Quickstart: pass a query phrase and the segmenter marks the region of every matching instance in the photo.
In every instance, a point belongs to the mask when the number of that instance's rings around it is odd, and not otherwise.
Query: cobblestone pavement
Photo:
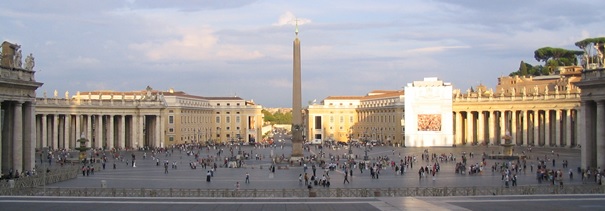
[[[110,159],[103,171],[99,163],[95,165],[95,175],[85,176],[79,175],[77,179],[71,180],[50,185],[49,187],[100,187],[103,179],[109,188],[195,188],[211,189],[235,188],[236,183],[240,182],[240,189],[260,189],[305,188],[298,180],[299,175],[304,173],[303,167],[297,164],[287,169],[277,169],[274,174],[268,170],[271,163],[269,158],[271,154],[288,156],[292,149],[288,146],[271,148],[255,148],[251,146],[243,146],[242,150],[253,155],[265,156],[262,160],[251,159],[246,161],[246,168],[225,168],[221,167],[216,170],[211,182],[206,182],[206,173],[208,169],[203,169],[198,165],[198,169],[190,169],[189,163],[194,161],[194,157],[176,149],[169,154],[163,154],[157,155],[161,162],[178,162],[178,169],[169,168],[167,175],[162,164],[156,167],[156,162],[151,159],[151,151],[146,151],[147,158],[143,159],[143,151],[127,152],[119,152],[128,160],[134,152],[136,159],[136,167],[132,167],[129,163]],[[480,162],[482,153],[496,153],[500,150],[499,146],[407,148],[378,146],[369,151],[370,162],[380,156],[386,156],[397,161],[404,156],[416,156],[417,160],[412,167],[403,175],[397,175],[391,167],[381,171],[380,179],[372,179],[368,170],[361,173],[359,169],[355,169],[349,183],[343,185],[344,173],[339,169],[327,172],[330,178],[331,184],[330,188],[366,188],[431,187],[496,186],[502,186],[501,173],[491,171],[491,165],[502,160],[487,160],[487,167],[482,174],[473,175],[463,174],[456,174],[454,170],[455,162],[442,162],[440,171],[434,180],[430,177],[419,179],[418,170],[420,165],[431,165],[435,162],[420,161],[422,150],[428,149],[429,153],[446,154],[453,153],[459,163],[462,153],[474,152],[475,156],[466,162],[472,164]],[[576,169],[580,164],[580,149],[534,147],[531,153],[524,147],[516,147],[516,153],[525,151],[529,158],[526,172],[518,172],[518,185],[538,184],[535,173],[536,157],[555,159],[555,169],[562,169],[565,173],[565,183],[581,183],[579,177],[575,176],[573,180],[569,178],[567,172],[571,169],[578,176]],[[305,151],[305,156],[319,153],[323,151],[327,160],[332,155],[342,156],[348,153],[348,149],[326,149],[320,150],[312,147],[310,151]],[[200,150],[202,157],[216,156],[218,149]],[[353,153],[357,156],[358,160],[363,158],[364,152],[364,147],[357,148],[353,147]],[[562,168],[562,160],[566,160],[570,163],[567,169]],[[250,173],[250,183],[245,183],[245,174]],[[325,170],[317,169],[317,176],[323,174]],[[223,155],[230,155],[230,151],[225,149]],[[552,168],[552,161],[549,161],[547,167]],[[310,165],[306,172],[312,174]],[[534,165],[534,172],[530,170],[530,165]],[[222,158],[216,162],[220,166]],[[116,169],[111,168],[115,162]],[[341,164],[345,160],[340,159]]]

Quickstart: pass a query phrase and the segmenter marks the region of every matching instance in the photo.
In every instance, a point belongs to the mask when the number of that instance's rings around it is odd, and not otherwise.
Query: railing
[[[0,181],[0,195],[5,195],[4,193],[13,189],[25,189],[38,187],[46,184],[50,184],[76,178],[78,174],[79,170],[79,166],[68,166],[61,168],[56,168],[48,174],[44,175],[44,172],[40,172],[37,176],[22,177],[15,179],[8,180],[4,180]]]
[[[520,186],[508,188],[502,187],[421,187],[399,188],[334,188],[300,189],[244,189],[240,190],[226,189],[147,189],[143,188],[139,189],[125,188],[47,188],[43,189],[39,187],[35,188],[12,188],[0,190],[0,195],[51,196],[100,197],[242,197],[247,198],[264,197],[288,197],[295,198],[318,197],[412,197],[435,196],[468,196],[491,195],[521,195],[544,194],[605,194],[605,186],[589,185],[568,185],[566,186]]]

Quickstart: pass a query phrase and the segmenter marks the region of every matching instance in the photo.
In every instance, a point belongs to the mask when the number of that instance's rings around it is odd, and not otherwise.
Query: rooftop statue
[[[31,53],[26,57],[25,62],[25,69],[28,70],[32,71],[35,65],[35,60],[32,54]]]
[[[18,68],[22,68],[22,55],[21,50],[18,50],[16,53],[15,57],[14,55],[14,67]]]

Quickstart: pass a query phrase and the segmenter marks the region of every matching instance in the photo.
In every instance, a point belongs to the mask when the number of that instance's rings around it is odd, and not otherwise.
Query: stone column
[[[48,147],[48,143],[47,130],[48,129],[47,122],[47,116],[46,114],[42,114],[41,117],[41,145],[44,149],[44,147]]]
[[[497,144],[497,140],[495,132],[495,125],[497,125],[496,111],[490,111],[489,114],[488,124],[489,138],[491,144]]]
[[[35,157],[36,135],[36,125],[35,107],[32,102],[27,102],[24,107],[23,128],[24,141],[23,150],[23,166],[24,170],[33,170],[35,166]]]
[[[456,120],[456,134],[455,145],[461,145],[462,143],[463,136],[461,135],[463,134],[462,115],[460,111],[457,111],[455,116]]]
[[[554,138],[555,146],[563,146],[563,144],[561,141],[561,120],[562,110],[558,109],[557,108],[555,115],[555,126],[554,131],[555,129],[555,134]]]
[[[572,147],[571,141],[572,139],[572,129],[571,125],[572,117],[572,109],[570,109],[566,111],[565,130],[565,140],[564,140],[566,148],[567,147]],[[582,134],[584,133],[579,133]],[[579,130],[578,132],[580,132]]]
[[[95,144],[97,149],[99,148],[103,148],[106,150],[108,150],[105,145],[106,145],[104,142],[104,128],[105,124],[104,117],[103,115],[96,115],[95,121],[96,125],[96,131]]]
[[[523,146],[527,146],[528,144],[529,133],[528,124],[530,116],[529,114],[529,110],[525,110],[524,112],[523,110],[523,121],[522,125],[523,129],[523,138],[522,136],[523,142]]]
[[[12,168],[20,173],[24,172],[23,171],[23,114],[23,107],[22,109],[23,103],[18,101],[14,102],[13,113],[14,111],[12,134],[13,132],[12,147]]]
[[[107,141],[107,145],[108,149],[112,149],[115,148],[114,139],[114,129],[115,125],[114,118],[115,120],[114,115],[110,115],[108,116],[109,120],[109,124]]]
[[[485,122],[484,115],[485,115],[483,111],[478,111],[477,133],[478,139],[477,141],[481,144],[484,144],[486,140],[485,139]]]
[[[581,168],[586,169],[586,167],[592,166],[592,156],[590,148],[590,144],[591,138],[590,130],[585,127],[590,127],[591,121],[590,115],[591,117],[592,113],[590,112],[589,103],[582,99],[581,103],[580,116],[585,117],[585,121],[579,121],[578,131],[579,135],[579,143],[581,146]]]
[[[92,138],[93,140],[92,131],[92,116],[93,115],[89,114],[87,115],[86,116],[86,138],[90,141],[86,142],[86,144],[87,147],[91,147],[92,145]]]
[[[79,114],[76,114],[75,117],[75,135],[74,140],[76,140],[80,139],[84,135],[81,129],[82,120],[83,116]],[[89,139],[89,137],[85,137],[88,139]],[[75,146],[78,147],[80,146]],[[75,145],[77,145],[76,143]]]
[[[500,134],[498,138],[497,136],[498,143],[503,144],[504,144],[504,139],[501,138],[505,135],[506,135],[506,115],[507,111],[501,111],[500,114]]]
[[[552,125],[551,124],[550,120],[551,116],[550,110],[546,110],[545,112],[544,110],[544,145],[547,146],[552,146],[551,134],[549,133],[551,133],[550,129]]]
[[[136,125],[136,130],[134,133],[136,137],[134,140],[135,144],[136,142],[137,147],[143,147],[145,143],[144,142],[143,138],[144,136],[143,132],[145,127],[145,116],[143,115],[139,115],[137,118],[139,119],[137,123],[135,123]]]
[[[3,171],[6,166],[3,165],[3,158],[2,158],[4,155],[3,151],[3,147],[7,147],[2,145],[5,143],[2,141],[4,136],[3,131],[3,127],[5,124],[5,119],[1,118],[4,115],[5,117],[6,115],[7,114],[3,114],[3,115],[0,115],[0,171],[3,172],[5,171]],[[0,107],[1,109],[1,105],[5,103],[4,102],[3,100],[0,100]]]
[[[132,148],[136,149],[138,148],[137,143],[138,145],[137,132],[137,122],[138,118],[134,115],[132,115],[130,119],[130,127],[126,130],[130,131],[130,138],[131,142],[130,144]]]
[[[155,147],[163,147],[163,144],[162,146],[160,140],[161,132],[160,134],[161,129],[160,124],[160,116],[158,115],[155,116],[155,122],[154,120],[155,126],[155,136],[154,143]]]
[[[124,115],[120,115],[120,124],[119,139],[118,144],[121,149],[125,149],[125,138],[126,133],[125,129],[126,123],[126,116]]]
[[[467,132],[466,137],[467,135],[467,141],[466,145],[473,144],[474,138],[474,125],[473,123],[474,119],[474,115],[472,111],[468,111],[467,114]]]
[[[535,110],[533,113],[533,136],[534,136],[533,140],[533,144],[534,146],[538,146],[540,145],[539,140],[539,130],[540,132],[539,123],[540,119],[539,114],[539,110]]]
[[[511,112],[511,126],[510,131],[512,139],[512,143],[516,145],[518,145],[518,135],[517,126],[518,116],[517,111],[513,110]]]
[[[65,120],[64,125],[65,123],[64,130],[64,147],[67,149],[73,149],[72,147],[72,143],[74,143],[75,146],[75,141],[72,142],[71,139],[71,114],[69,113],[68,112],[65,116]]]
[[[11,134],[14,126],[12,125],[13,120],[14,112],[5,112],[2,118],[2,122],[3,126],[0,132],[4,138],[0,139],[1,157],[1,162],[2,172],[7,172],[11,169],[12,165],[12,138]],[[2,102],[5,106],[6,111],[14,110],[13,107],[12,102],[6,101]]]
[[[596,149],[597,168],[601,168],[605,167],[605,100],[597,100],[596,103],[596,141],[595,139],[596,145]]]
[[[59,149],[59,118],[58,114],[54,114],[53,117],[53,137],[52,149]]]

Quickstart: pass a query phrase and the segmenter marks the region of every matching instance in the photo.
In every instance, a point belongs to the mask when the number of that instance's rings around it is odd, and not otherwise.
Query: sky
[[[70,91],[72,95],[79,91],[109,90],[120,91],[144,90],[148,85],[157,90],[175,89],[194,95],[213,97],[238,96],[266,107],[291,107],[294,27],[297,19],[301,43],[303,107],[314,98],[318,102],[329,96],[362,96],[373,90],[398,90],[410,83],[428,77],[436,77],[464,91],[481,83],[495,89],[497,78],[517,70],[521,61],[536,65],[541,64],[533,58],[533,51],[545,46],[579,50],[573,43],[586,38],[605,36],[605,2],[596,0],[562,0],[486,1],[464,0],[391,0],[377,1],[331,0],[282,1],[272,0],[114,0],[92,1],[62,0],[6,0],[0,3],[0,39],[21,45],[24,57],[32,53],[35,58],[36,81],[45,83],[36,94]]]

